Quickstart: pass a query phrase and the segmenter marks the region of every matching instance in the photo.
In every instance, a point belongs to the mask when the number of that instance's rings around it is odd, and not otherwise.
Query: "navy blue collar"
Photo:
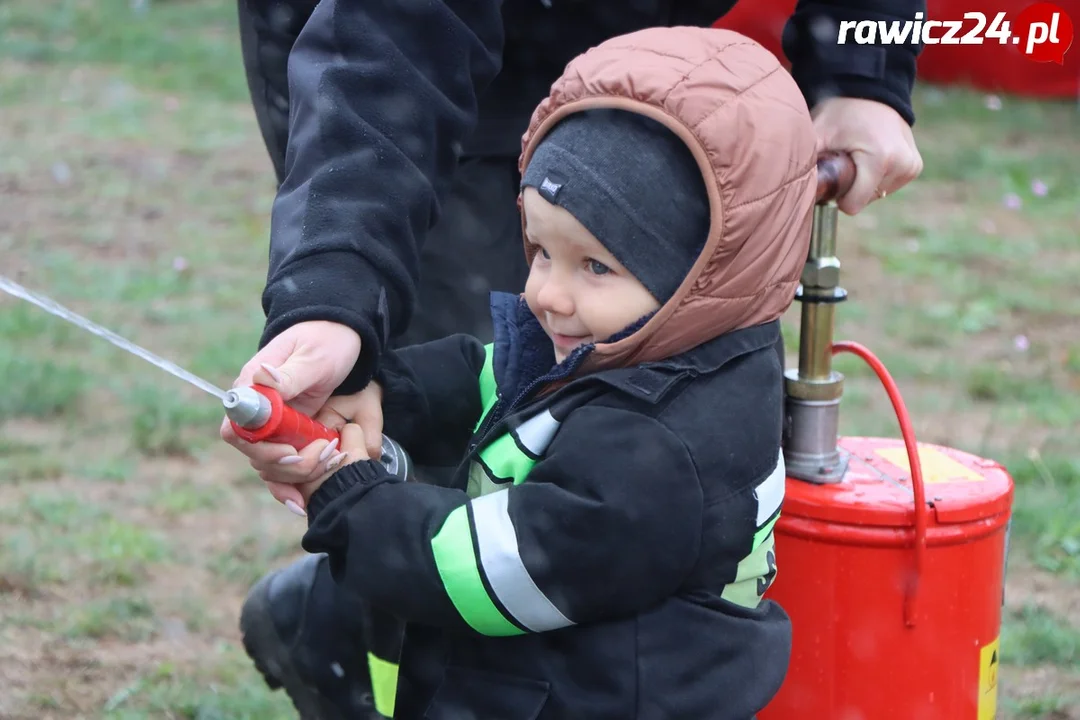
[[[517,405],[542,385],[570,377],[596,346],[592,343],[581,345],[560,363],[556,362],[553,346],[550,339],[522,297],[511,293],[494,292],[490,295],[494,334],[493,369],[500,398],[512,405]],[[627,337],[642,327],[652,316],[651,312],[604,342],[611,343]]]

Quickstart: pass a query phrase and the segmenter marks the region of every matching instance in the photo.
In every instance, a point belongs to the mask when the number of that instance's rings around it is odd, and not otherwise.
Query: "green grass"
[[[165,662],[116,691],[103,705],[104,717],[110,720],[139,720],[162,717],[197,718],[201,720],[283,720],[295,717],[295,712],[281,703],[279,695],[274,697],[250,670],[250,662],[242,652],[231,646],[218,646],[203,668],[193,675]]]
[[[0,27],[5,27],[2,54],[18,61],[64,65],[103,64],[121,66],[130,82],[153,88],[222,101],[242,101],[248,93],[242,73],[228,70],[238,68],[240,60],[235,29],[235,6],[205,0],[178,2],[131,2],[127,0],[54,0],[46,7],[32,2],[10,2],[0,6]]]
[[[228,547],[208,560],[208,567],[221,578],[236,580],[249,587],[287,556],[295,552],[295,541],[276,540],[260,534],[245,533]]]
[[[298,552],[303,525],[270,499],[252,472],[216,437],[221,412],[216,400],[25,303],[0,299],[0,489],[0,639],[29,659],[18,676],[30,679],[14,701],[16,715],[122,718],[294,718],[285,696],[267,690],[238,645],[235,610],[252,581]],[[19,268],[21,281],[225,388],[257,345],[273,176],[247,101],[232,3],[166,0],[8,0],[0,6],[0,183],[0,215],[0,266]],[[841,217],[838,250],[849,301],[838,307],[836,339],[858,339],[881,357],[899,384],[921,440],[942,443],[1004,462],[1016,481],[1010,573],[1038,572],[1053,598],[1080,593],[1080,456],[1074,443],[1080,420],[1080,301],[1074,287],[1080,272],[1080,112],[1074,103],[1037,103],[1005,98],[1001,111],[989,111],[980,93],[919,88],[916,136],[927,167],[920,181],[853,218]],[[1080,712],[1076,622],[1054,606],[1007,598],[1002,639],[1004,710],[1009,718],[1045,718]],[[897,436],[896,418],[877,380],[859,359],[840,355],[835,366],[848,376],[840,423],[843,434]],[[798,307],[785,318],[785,340],[793,358],[798,346]],[[1033,690],[1010,690],[1040,672],[1056,679]]]
[[[148,639],[153,633],[154,610],[150,603],[144,599],[137,596],[115,596],[92,602],[78,609],[74,615],[67,620],[63,635],[69,638],[83,638],[95,640],[110,639],[118,639],[130,642],[136,642]]]
[[[1073,627],[1066,621],[1043,608],[1027,606],[1010,612],[1003,639],[1002,662],[1017,665],[1037,665],[1046,663],[1066,668],[1080,666],[1080,628]]]
[[[1076,511],[1080,506],[1080,460],[1056,461],[1050,466],[1038,455],[1028,458],[1018,459],[1009,465],[1020,486],[1014,510],[1014,524],[1018,538],[1024,543],[1037,566],[1051,572],[1059,573],[1080,582],[1080,515]]]

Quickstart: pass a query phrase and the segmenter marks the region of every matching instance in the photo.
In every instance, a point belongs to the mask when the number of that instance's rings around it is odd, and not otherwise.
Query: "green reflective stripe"
[[[445,589],[455,607],[466,623],[479,633],[491,636],[520,635],[524,632],[508,620],[491,600],[483,584],[474,545],[466,506],[460,506],[451,512],[431,543],[437,569]]]
[[[753,540],[752,550],[756,550],[769,536],[771,534],[776,523],[780,515],[778,512],[773,518],[755,533]]]
[[[369,651],[367,655],[375,707],[378,713],[388,718],[392,717],[394,713],[397,686],[398,670],[398,665],[378,657]]]
[[[481,415],[474,428],[474,432],[478,430],[497,399],[497,386],[493,369],[493,360],[494,348],[493,344],[487,344],[485,348],[485,360],[479,378],[480,397],[483,409]]]
[[[537,462],[525,454],[517,444],[511,434],[507,433],[501,436],[491,443],[481,451],[480,456],[486,466],[490,469],[497,479],[512,480],[515,485],[522,483]]]
[[[738,564],[735,580],[723,589],[721,596],[724,600],[752,609],[758,606],[765,592],[774,579],[776,570],[774,534],[769,533],[761,544]]]

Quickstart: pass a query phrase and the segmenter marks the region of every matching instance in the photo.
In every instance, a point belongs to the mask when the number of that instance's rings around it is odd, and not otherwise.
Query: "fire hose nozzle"
[[[226,392],[223,401],[226,416],[231,421],[238,436],[249,442],[269,441],[290,444],[299,449],[318,439],[330,440],[340,437],[338,433],[286,405],[276,391],[262,386],[236,387]],[[395,441],[384,434],[382,438],[380,461],[389,473],[405,480],[413,480],[413,464],[407,452]]]
[[[246,429],[256,429],[262,427],[270,418],[272,409],[270,401],[263,395],[251,387],[240,387],[228,391],[223,400],[223,404],[226,416],[235,424]]]

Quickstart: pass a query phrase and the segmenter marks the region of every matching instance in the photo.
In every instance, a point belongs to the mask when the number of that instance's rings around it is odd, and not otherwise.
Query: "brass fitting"
[[[840,482],[847,468],[847,458],[838,448],[839,403],[843,393],[843,374],[832,370],[832,347],[836,304],[846,299],[846,292],[839,284],[840,260],[835,256],[838,209],[834,200],[816,206],[810,248],[795,299],[802,303],[798,368],[785,371],[785,416],[783,446],[788,474],[802,480],[821,483]]]

